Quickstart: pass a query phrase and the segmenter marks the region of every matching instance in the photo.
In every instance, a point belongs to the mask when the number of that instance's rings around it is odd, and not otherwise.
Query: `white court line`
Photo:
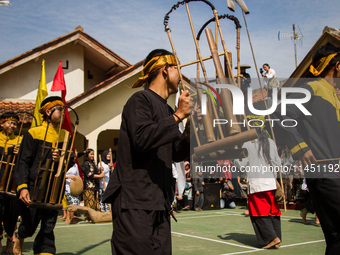
[[[189,237],[203,240],[215,242],[229,245],[233,246],[242,247],[240,248],[245,248],[253,250],[258,250],[258,249],[253,247],[242,245],[240,245],[228,242],[218,240],[207,238],[202,237],[198,236],[190,235],[176,232],[172,232],[170,233],[175,234],[177,235]]]
[[[63,228],[67,228],[72,227],[72,228],[79,227],[97,226],[113,225],[112,224],[112,222],[108,223],[102,223],[88,224],[84,223],[76,224],[60,225],[55,227],[55,229]]]
[[[292,244],[280,246],[282,248],[295,246],[307,244],[322,242],[325,242],[325,240],[317,240],[315,241],[311,241],[302,243]]]
[[[240,215],[228,214],[220,214],[218,215],[203,215],[199,216],[187,217],[177,217],[175,216],[177,220],[181,221],[179,220],[191,219],[204,218],[215,217],[230,216],[238,216]]]
[[[236,244],[228,242],[197,236],[186,234],[175,232],[170,232],[173,234],[204,240],[214,242],[225,244],[242,248],[250,249],[250,250],[238,252],[222,254],[223,255],[232,255],[250,253],[261,251],[264,249],[260,249],[248,246]],[[77,224],[71,224],[67,225],[64,223],[66,225],[57,226],[54,228],[66,228],[73,227],[71,228],[77,227],[104,226],[108,225],[112,225],[111,221],[110,223],[106,223],[86,224],[87,223],[81,224],[83,223]],[[317,241],[312,241],[293,244],[283,245],[279,247],[282,248],[297,246],[315,243],[324,242],[326,241],[324,240],[315,240]],[[225,215],[229,216],[234,214],[227,214],[217,213],[222,215],[208,215],[196,217],[186,217],[189,218],[194,218],[208,217],[225,216]],[[236,216],[240,216],[238,215],[236,214]],[[186,218],[181,218],[184,219]]]
[[[196,216],[187,216],[189,217],[183,216],[184,217],[178,216],[175,218],[179,220],[190,219],[204,218],[213,217],[232,216],[245,217],[247,217],[246,216],[242,214],[232,213],[225,213],[220,212],[213,214],[209,215],[205,214],[206,215]],[[299,219],[298,217],[286,216],[282,216],[281,214],[281,220],[286,221],[288,221],[292,219]]]
[[[204,211],[206,212],[197,212],[197,214],[209,215],[214,214],[225,214],[229,215],[242,216],[247,217],[241,212],[234,212],[230,211],[226,212],[225,210],[225,212],[221,211],[210,212]],[[281,217],[286,218],[290,218],[292,219],[299,218],[299,216],[289,216],[281,215]],[[183,218],[185,217],[184,215]],[[180,218],[179,216],[178,218]]]
[[[232,253],[222,254],[223,255],[232,255],[237,254],[252,253],[262,251],[264,251],[264,249],[259,249],[255,250],[245,251]]]
[[[321,242],[325,242],[325,240],[315,240],[317,241],[312,241],[300,243],[286,245],[280,246],[280,249],[283,248],[295,246],[310,244],[315,243]],[[258,250],[244,251],[232,253],[222,254],[223,255],[231,255],[240,254],[256,252],[261,251],[261,250],[264,251],[264,249],[256,249]]]

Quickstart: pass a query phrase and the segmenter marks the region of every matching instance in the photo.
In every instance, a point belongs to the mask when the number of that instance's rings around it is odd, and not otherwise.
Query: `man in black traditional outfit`
[[[0,172],[1,182],[0,186],[1,190],[5,190],[10,191],[13,185],[15,185],[13,175],[12,173],[9,180],[10,170],[14,168],[9,164],[15,163],[14,158],[18,153],[22,137],[14,134],[17,127],[19,121],[19,117],[16,113],[12,112],[6,112],[0,116],[1,126],[2,129],[0,133],[0,155],[1,159],[0,166],[1,164]],[[6,253],[12,253],[13,249],[13,239],[12,239],[16,226],[19,214],[19,208],[16,197],[13,197],[8,195],[0,194],[0,224],[0,234],[0,252],[2,249],[1,241],[3,238],[3,229],[5,229],[7,236]],[[7,179],[8,181],[2,182]]]
[[[183,91],[179,99],[178,108],[175,113],[167,103],[168,96],[178,92],[179,74],[176,64],[175,57],[169,51],[157,49],[151,52],[145,60],[141,78],[132,87],[140,87],[146,82],[146,89],[133,94],[124,107],[122,115],[122,120],[117,150],[117,158],[116,165],[103,198],[104,202],[112,203],[113,226],[112,243],[112,254],[171,254],[171,237],[170,226],[171,204],[173,200],[175,180],[172,175],[172,161],[180,162],[189,156],[189,132],[190,128],[188,123],[183,135],[179,130],[178,125],[185,118],[189,116],[190,110],[190,99],[188,91]]]
[[[18,229],[18,237],[15,242],[13,252],[16,255],[21,255],[25,238],[30,237],[34,234],[40,222],[40,229],[35,239],[33,246],[34,254],[56,254],[54,230],[58,214],[57,210],[34,208],[29,207],[30,203],[36,199],[38,192],[33,193],[36,176],[38,179],[37,183],[39,186],[42,180],[43,171],[38,171],[39,165],[41,169],[45,168],[50,169],[52,160],[55,162],[53,174],[57,173],[58,164],[60,156],[56,146],[61,147],[64,140],[65,132],[63,129],[59,132],[59,125],[61,121],[64,105],[61,98],[56,96],[45,98],[41,104],[39,111],[43,116],[44,120],[41,126],[37,126],[30,129],[25,133],[21,144],[18,156],[18,161],[15,167],[15,179],[17,186],[17,192],[19,199],[20,214],[22,219]]]
[[[313,57],[313,62],[310,68],[310,72],[317,78],[301,86],[311,92],[311,99],[302,105],[312,114],[307,116],[293,104],[287,104],[287,116],[282,116],[280,112],[276,113],[274,117],[282,119],[292,119],[298,122],[297,127],[288,127],[283,130],[284,139],[290,150],[294,158],[299,160],[304,167],[304,172],[307,179],[307,183],[314,206],[315,205],[316,213],[319,217],[326,241],[326,254],[340,254],[340,178],[339,169],[340,147],[340,102],[338,97],[338,93],[340,85],[340,49],[330,45],[326,45],[317,49]],[[291,95],[290,99],[302,97],[300,93],[296,93]]]

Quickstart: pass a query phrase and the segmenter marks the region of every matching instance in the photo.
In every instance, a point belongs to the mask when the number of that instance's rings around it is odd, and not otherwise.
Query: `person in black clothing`
[[[281,134],[285,143],[289,148],[294,159],[299,160],[299,165],[303,165],[303,168],[311,198],[315,207],[315,211],[319,218],[326,242],[326,254],[340,254],[340,176],[339,171],[340,145],[340,102],[338,96],[340,85],[340,48],[337,48],[330,44],[328,44],[317,49],[313,57],[313,62],[309,69],[315,80],[310,81],[306,84],[300,86],[309,91],[311,95],[311,99],[302,105],[312,115],[306,115],[293,104],[287,105],[286,115],[281,114],[279,106],[274,118],[282,120],[285,118],[295,120],[298,124],[293,127],[286,128],[282,127]],[[301,97],[301,93],[295,93],[290,96],[290,100]]]
[[[84,206],[91,208],[97,211],[100,211],[100,206],[98,198],[99,186],[99,178],[103,178],[104,176],[104,172],[100,172],[100,171],[97,167],[94,161],[94,150],[92,149],[87,149],[85,153],[85,160],[81,167],[81,169],[84,174],[84,190],[83,194],[84,202]],[[87,211],[85,214],[86,222],[92,222],[92,221]]]
[[[246,69],[251,68],[249,65],[240,65],[240,71],[242,76],[241,79],[241,89],[243,93],[245,98],[246,98],[247,92],[248,87],[250,87],[251,79],[250,75],[246,71]],[[237,67],[234,68],[237,69]]]
[[[195,211],[202,211],[203,206],[204,202],[204,186],[205,184],[202,171],[198,171],[195,177],[193,177],[193,184],[195,196],[195,202],[194,207]]]
[[[149,54],[144,62],[142,76],[132,87],[140,87],[146,82],[146,89],[135,93],[128,101],[123,109],[119,140],[117,150],[117,157],[116,164],[103,198],[104,202],[112,204],[113,227],[112,241],[112,254],[171,254],[171,241],[170,222],[171,206],[174,196],[175,180],[172,175],[172,162],[182,161],[188,157],[190,149],[189,140],[189,120],[183,134],[179,131],[178,124],[190,114],[190,99],[188,91],[183,91],[178,102],[178,108],[175,113],[167,103],[168,96],[178,92],[179,74],[176,64],[175,57],[169,52],[165,50],[154,50]]]
[[[14,158],[18,153],[19,149],[19,145],[23,137],[15,135],[15,131],[17,127],[19,120],[18,115],[13,112],[6,112],[0,116],[1,121],[0,144],[1,165],[0,174],[1,183],[0,188],[3,192],[4,190],[10,191],[12,186],[15,185],[14,182],[13,174],[11,174],[11,178],[9,180],[10,172],[13,166],[8,164],[15,163]],[[6,253],[12,253],[13,249],[13,242],[12,238],[15,230],[17,221],[19,214],[19,208],[16,197],[0,194],[0,224],[0,234],[0,251],[2,250],[2,246],[1,241],[3,238],[3,227],[7,234]]]
[[[40,229],[35,239],[33,246],[34,254],[56,254],[54,230],[58,214],[57,210],[35,208],[29,207],[30,203],[37,199],[38,191],[33,194],[35,181],[37,176],[37,185],[41,183],[44,171],[38,171],[38,168],[43,169],[51,169],[53,160],[55,162],[53,170],[53,175],[57,172],[60,155],[57,146],[61,148],[66,132],[63,128],[59,133],[59,128],[64,107],[61,97],[54,96],[43,99],[39,112],[43,114],[44,121],[41,126],[37,126],[30,129],[25,133],[21,144],[18,156],[18,161],[15,166],[14,171],[17,188],[17,192],[19,199],[20,214],[22,219],[18,229],[18,237],[14,244],[13,253],[16,255],[21,255],[24,241],[25,238],[30,237],[34,234],[40,222]]]

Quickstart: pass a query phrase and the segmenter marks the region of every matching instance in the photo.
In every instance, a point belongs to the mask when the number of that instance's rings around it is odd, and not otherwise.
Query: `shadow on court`
[[[232,240],[243,244],[251,247],[258,248],[259,246],[257,242],[256,236],[251,234],[239,233],[229,233],[222,235],[218,235],[217,237],[223,240],[227,241]]]
[[[108,239],[104,240],[96,244],[95,244],[85,247],[81,250],[73,254],[76,255],[80,255],[85,253],[86,252],[90,252],[90,250],[95,249],[97,247],[98,247],[107,242],[110,242],[111,240],[112,239]],[[71,253],[58,253],[58,255],[68,255]]]

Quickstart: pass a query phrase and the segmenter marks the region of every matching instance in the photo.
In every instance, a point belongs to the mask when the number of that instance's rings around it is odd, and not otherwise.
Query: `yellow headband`
[[[260,130],[262,131],[265,127],[265,120],[264,116],[247,115],[246,118],[247,116],[248,123],[253,120],[252,125],[252,127],[256,126],[260,126]],[[262,120],[262,124],[261,122]]]
[[[8,121],[14,121],[18,122],[19,120],[13,117],[9,117],[1,119],[1,123],[4,123]]]
[[[151,59],[143,68],[142,72],[142,76],[133,84],[132,88],[134,88],[141,87],[145,82],[148,78],[149,76],[152,72],[157,70],[164,66],[164,64],[168,63],[170,65],[176,65],[176,61],[174,56],[172,55],[164,55],[162,56],[157,56]]]
[[[324,70],[328,65],[330,62],[338,53],[333,53],[335,54],[331,54],[326,57],[321,58],[317,67],[315,68],[312,63],[310,66],[310,67],[309,71],[315,76],[319,76]]]
[[[43,114],[44,114],[46,110],[50,109],[55,106],[58,105],[64,106],[64,103],[63,102],[59,100],[54,100],[56,101],[49,102],[42,106],[39,110],[40,113]]]

